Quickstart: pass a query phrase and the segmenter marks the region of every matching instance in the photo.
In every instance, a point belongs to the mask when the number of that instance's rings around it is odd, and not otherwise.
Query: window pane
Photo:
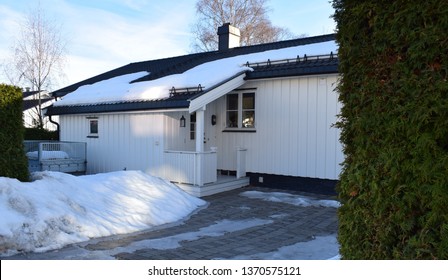
[[[246,128],[254,128],[255,118],[255,112],[253,111],[244,111],[243,114],[243,127]]]
[[[98,120],[90,120],[90,134],[98,134]]]
[[[233,127],[237,128],[238,126],[238,111],[228,111],[227,114],[227,127]]]
[[[193,122],[191,122],[190,125],[190,140],[195,140],[195,132],[196,124]]]
[[[227,110],[238,110],[238,94],[229,94],[227,97]]]
[[[255,109],[255,98],[254,93],[244,93],[243,96],[243,110],[246,109]]]

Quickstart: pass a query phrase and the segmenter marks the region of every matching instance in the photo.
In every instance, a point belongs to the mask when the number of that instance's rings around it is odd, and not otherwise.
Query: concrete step
[[[237,179],[236,177],[226,177],[224,178],[218,177],[218,181],[213,183],[208,184],[201,186],[186,184],[176,183],[177,187],[178,186],[186,192],[194,196],[198,197],[202,197],[211,195],[243,187],[249,185],[249,177],[245,177]]]

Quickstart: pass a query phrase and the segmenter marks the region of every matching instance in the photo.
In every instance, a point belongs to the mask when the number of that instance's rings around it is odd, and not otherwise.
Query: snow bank
[[[139,171],[125,171],[77,177],[67,174],[49,171],[34,173],[35,182],[23,183],[13,179],[0,177],[0,212],[2,216],[0,223],[0,255],[12,254],[18,251],[31,251],[40,252],[60,248],[67,244],[84,241],[96,237],[128,233],[151,228],[155,226],[173,222],[183,219],[199,207],[205,205],[205,201],[187,194],[174,185],[162,179],[151,176]]]
[[[297,206],[308,207],[312,206],[321,207],[332,207],[336,208],[340,207],[340,203],[335,200],[317,200],[312,198],[280,192],[269,192],[249,191],[241,193],[241,195],[249,198],[260,199],[267,201],[275,202],[279,202],[291,204]]]
[[[41,155],[41,159],[43,160],[58,159],[67,159],[70,157],[69,156],[66,152],[62,151],[42,151]],[[37,151],[34,151],[26,153],[26,156],[30,159],[32,159],[37,160],[39,157],[39,152]]]
[[[196,66],[181,74],[176,74],[167,76],[154,80],[135,83],[129,83],[148,74],[148,72],[139,72],[131,74],[119,76],[90,85],[81,86],[75,91],[65,96],[60,100],[54,103],[54,106],[86,105],[95,104],[154,100],[163,99],[169,97],[169,90],[174,86],[175,88],[196,87],[200,84],[207,89],[239,73],[252,70],[252,69],[243,65],[247,62],[266,62],[268,59],[275,60],[296,58],[298,54],[302,58],[305,54],[308,56],[330,54],[331,52],[336,53],[338,48],[335,41],[324,42],[274,50],[231,57],[213,61]]]

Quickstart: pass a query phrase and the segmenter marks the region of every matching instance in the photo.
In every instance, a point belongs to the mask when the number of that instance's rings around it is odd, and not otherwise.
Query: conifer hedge
[[[340,82],[338,88],[343,106],[339,123],[345,158],[338,188],[339,196],[343,205],[339,211],[339,238],[341,255],[345,259],[448,259],[448,32],[448,1],[442,0],[410,1],[356,0],[333,0],[338,33]]]
[[[24,137],[25,140],[59,140],[59,135],[58,131],[50,131],[43,128],[25,128]]]
[[[0,166],[0,176],[5,177],[16,178],[22,181],[26,181],[29,179],[27,159],[24,152],[23,143],[24,131],[22,113],[22,105],[23,99],[21,89],[16,87],[0,84]]]

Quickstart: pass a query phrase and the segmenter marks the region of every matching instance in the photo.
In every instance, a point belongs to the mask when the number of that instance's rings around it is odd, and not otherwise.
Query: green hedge
[[[21,88],[0,84],[0,168],[0,176],[5,177],[17,178],[22,181],[28,181],[29,177],[28,170],[28,164],[23,147],[24,134],[22,104],[23,100]]]
[[[58,131],[49,131],[45,129],[37,128],[25,128],[25,134],[24,139],[27,140],[59,140],[59,135]]]
[[[334,0],[333,4],[338,31],[337,38],[339,45],[340,72],[341,76],[338,88],[343,106],[339,123],[345,158],[338,188],[340,198],[343,205],[339,211],[339,238],[341,255],[345,259],[448,259],[448,34],[448,1],[382,1]]]

